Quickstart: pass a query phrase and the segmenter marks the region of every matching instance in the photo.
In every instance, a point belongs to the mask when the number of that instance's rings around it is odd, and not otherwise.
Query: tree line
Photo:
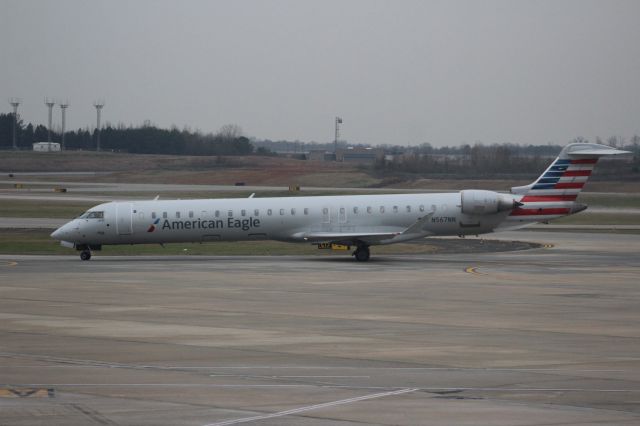
[[[168,129],[159,128],[147,122],[138,127],[121,125],[115,126],[109,124],[101,130],[100,137],[101,150],[108,151],[151,154],[190,155],[247,155],[254,152],[254,146],[248,138],[242,135],[242,131],[237,125],[225,125],[216,133],[203,134],[199,132],[186,129],[181,130],[175,127]],[[28,150],[32,149],[33,143],[48,141],[48,129],[42,125],[26,124],[19,118],[16,129],[18,149]],[[95,150],[97,145],[97,131],[84,128],[65,132],[65,148],[69,150]],[[14,121],[13,114],[0,114],[0,148],[7,149],[12,147],[13,141],[13,129]],[[62,143],[62,133],[57,131],[52,131],[51,140],[58,143]]]
[[[514,177],[524,174],[531,175],[539,172],[547,167],[552,159],[556,157],[563,147],[559,145],[531,145],[497,144],[487,145],[478,142],[472,146],[467,144],[460,146],[435,148],[427,143],[412,149],[396,147],[397,154],[389,156],[384,160],[376,163],[373,169],[382,174],[409,174],[435,178],[471,178],[475,177],[494,178]],[[627,144],[620,138],[609,138],[606,143],[599,139],[594,142],[630,151],[634,154],[613,160],[605,158],[599,162],[598,176],[637,180],[640,176],[640,136],[634,135]],[[586,139],[579,137],[569,142],[589,143]]]

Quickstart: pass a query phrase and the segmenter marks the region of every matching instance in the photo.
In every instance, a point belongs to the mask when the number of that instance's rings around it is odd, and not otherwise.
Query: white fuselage
[[[462,213],[460,193],[434,194],[368,195],[225,199],[162,200],[114,202],[98,205],[88,211],[103,212],[102,218],[76,218],[53,233],[53,237],[79,245],[87,244],[96,245],[188,242],[262,240],[267,239],[296,242],[314,242],[340,239],[333,237],[321,238],[326,234],[351,234],[401,233],[421,218],[430,215],[417,238],[432,235],[473,235],[491,232],[509,215],[508,211],[487,215],[470,215]],[[387,238],[370,244],[388,244],[396,241]]]

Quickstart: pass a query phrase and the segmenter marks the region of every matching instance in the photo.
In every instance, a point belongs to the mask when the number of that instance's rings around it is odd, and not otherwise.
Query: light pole
[[[96,138],[96,149],[98,152],[101,150],[100,143],[100,127],[101,111],[105,104],[104,100],[99,100],[94,102],[94,104],[93,104],[96,109],[97,115]]]
[[[46,106],[47,104],[48,110],[48,134],[47,138],[48,144],[48,150],[50,153],[51,149],[51,145],[52,141],[51,137],[52,121],[52,110],[55,103],[52,99],[46,98],[45,98],[44,102]]]
[[[65,140],[65,136],[66,110],[69,105],[68,101],[60,101],[59,105],[61,109],[61,122],[62,126],[61,133],[62,131],[61,138],[61,147],[63,151],[66,150]]]
[[[335,129],[334,148],[334,155],[336,158],[336,162],[337,160],[337,150],[339,134],[339,124],[342,124],[343,121],[341,117],[335,117]]]
[[[17,144],[17,113],[18,107],[20,103],[20,99],[16,98],[10,98],[9,102],[13,108],[14,121],[13,124],[13,150],[17,150],[18,149]]]

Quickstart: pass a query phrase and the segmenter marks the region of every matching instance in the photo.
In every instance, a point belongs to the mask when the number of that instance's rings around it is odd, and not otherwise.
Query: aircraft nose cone
[[[60,227],[50,234],[52,238],[60,241],[67,240],[72,236],[73,226],[72,222],[68,222]]]
[[[50,235],[53,239],[60,240],[62,239],[63,232],[62,229],[64,227],[60,227],[50,234]]]

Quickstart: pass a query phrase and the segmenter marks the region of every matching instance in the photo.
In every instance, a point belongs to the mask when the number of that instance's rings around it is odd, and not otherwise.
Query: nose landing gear
[[[86,261],[90,260],[91,258],[91,251],[89,250],[82,250],[80,254],[80,256],[81,260]]]

